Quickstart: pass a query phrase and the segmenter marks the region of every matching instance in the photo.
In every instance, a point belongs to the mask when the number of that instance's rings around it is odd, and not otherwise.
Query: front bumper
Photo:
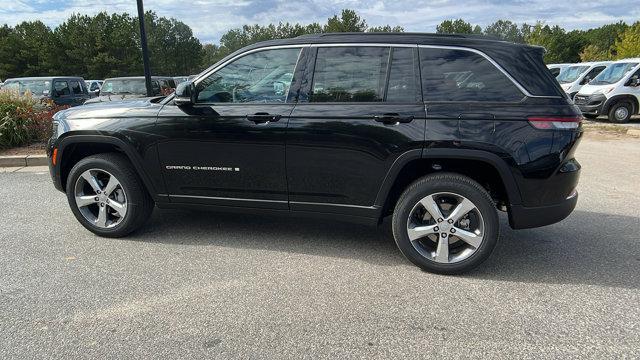
[[[573,99],[575,103],[583,114],[594,115],[601,115],[603,110],[604,105],[606,102],[606,97],[602,94],[591,95],[589,96],[584,95],[576,94]]]
[[[556,223],[564,219],[571,214],[577,204],[578,198],[578,193],[574,190],[571,195],[562,202],[557,204],[535,207],[527,207],[520,205],[512,205],[509,210],[509,218],[510,226],[514,229],[523,229],[539,227]]]
[[[47,147],[47,152],[49,172],[53,183],[55,188],[60,191],[64,192],[65,191],[62,186],[62,183],[59,170],[60,166],[59,161],[55,166],[52,160],[53,153],[53,149],[54,151],[56,145],[54,139],[49,139]],[[59,155],[57,160],[60,159]]]

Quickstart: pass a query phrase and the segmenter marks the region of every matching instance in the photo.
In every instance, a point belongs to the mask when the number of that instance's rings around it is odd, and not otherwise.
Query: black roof
[[[300,36],[293,38],[272,40],[261,42],[248,46],[245,50],[249,48],[269,46],[285,45],[306,44],[310,43],[321,44],[342,43],[388,43],[407,44],[457,46],[461,46],[481,49],[489,47],[504,47],[537,49],[542,50],[538,47],[522,44],[518,44],[498,39],[493,37],[481,35],[445,34],[423,33],[365,33],[361,32],[353,33],[345,32],[347,33],[331,33],[309,34]]]

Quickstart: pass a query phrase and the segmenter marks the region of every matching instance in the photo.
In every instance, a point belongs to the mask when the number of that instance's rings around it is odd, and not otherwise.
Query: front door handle
[[[262,112],[258,112],[260,113],[250,114],[246,115],[246,118],[250,121],[252,121],[257,124],[262,123],[275,122],[280,120],[281,116],[282,115],[273,115],[268,113]]]
[[[376,115],[373,117],[375,121],[380,122],[386,124],[409,123],[410,122],[414,119],[414,116],[400,116],[399,114],[395,113],[387,113],[380,115]]]

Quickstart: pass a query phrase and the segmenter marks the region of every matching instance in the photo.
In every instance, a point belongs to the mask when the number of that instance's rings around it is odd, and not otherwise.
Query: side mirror
[[[640,86],[640,77],[639,79],[638,75],[635,75],[631,77],[629,82],[629,86],[631,86],[635,87]]]
[[[174,103],[178,106],[189,106],[195,104],[197,99],[197,92],[196,87],[194,83],[190,81],[181,82],[177,87],[175,91]]]
[[[584,85],[589,83],[592,79],[588,76],[585,76],[581,82],[580,81],[580,85]]]

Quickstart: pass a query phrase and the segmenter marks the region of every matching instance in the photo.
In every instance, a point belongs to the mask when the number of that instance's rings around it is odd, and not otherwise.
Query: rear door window
[[[419,68],[416,48],[402,48],[392,48],[391,61],[389,69],[389,77],[385,99],[386,102],[421,102],[419,78]]]
[[[69,87],[70,87],[73,94],[82,94],[83,92],[80,84],[78,81],[72,80],[73,81],[69,81]]]
[[[386,47],[322,47],[318,48],[310,97],[310,102],[383,102],[386,80],[386,75],[390,49]]]
[[[67,81],[63,81],[57,80],[59,81],[54,81],[54,89],[56,93],[57,96],[67,96],[71,94]]]
[[[504,102],[516,102],[521,100],[524,96],[515,84],[491,62],[481,55],[471,51],[454,49],[420,48],[420,60],[423,96],[425,101],[481,101]]]

